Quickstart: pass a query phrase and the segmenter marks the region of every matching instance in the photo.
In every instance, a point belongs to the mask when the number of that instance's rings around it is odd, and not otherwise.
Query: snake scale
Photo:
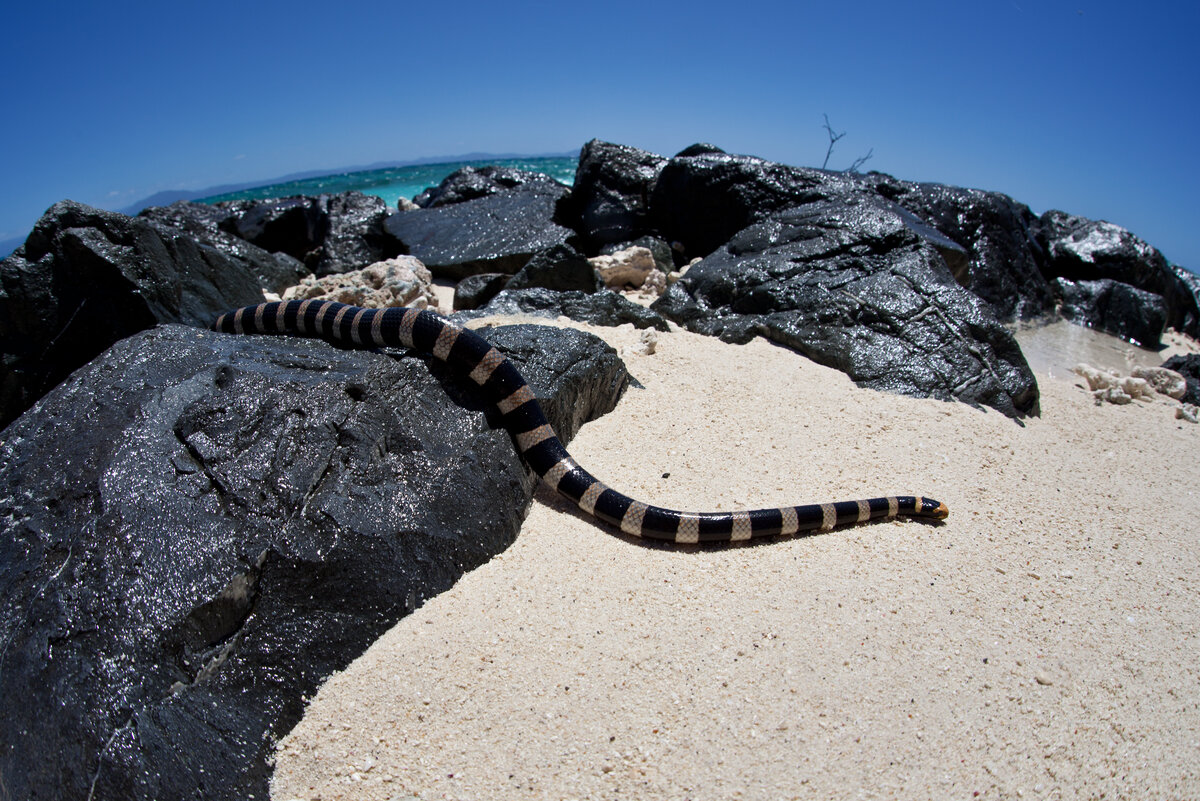
[[[674,541],[680,544],[744,541],[754,537],[792,534],[901,515],[937,519],[948,516],[948,508],[937,500],[916,496],[897,496],[746,511],[694,513],[676,511],[639,502],[603,484],[580,466],[565,449],[545,417],[533,391],[512,362],[479,335],[431,311],[408,308],[367,309],[331,301],[307,300],[264,303],[221,314],[212,329],[227,333],[289,334],[321,338],[343,346],[410,348],[428,354],[470,378],[501,413],[501,419],[527,464],[550,486],[591,515],[613,525],[632,536]]]

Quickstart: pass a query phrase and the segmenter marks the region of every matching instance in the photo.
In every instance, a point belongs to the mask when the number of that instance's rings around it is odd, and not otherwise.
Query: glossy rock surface
[[[271,745],[298,720],[304,700],[329,673],[346,665],[391,624],[513,541],[530,500],[534,478],[518,457],[507,431],[495,427],[461,378],[419,358],[342,350],[314,340],[226,335],[167,325],[129,338],[63,383],[5,431],[0,448],[0,720],[0,769],[6,797],[84,799],[266,798]],[[513,354],[564,439],[615,403],[629,378],[615,352],[583,333],[518,325],[487,332],[494,344]]]

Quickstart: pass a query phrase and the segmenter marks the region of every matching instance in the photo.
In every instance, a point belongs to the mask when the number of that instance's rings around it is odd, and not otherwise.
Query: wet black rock
[[[514,274],[527,263],[534,253],[567,242],[574,232],[559,224],[559,204],[568,194],[567,188],[555,182],[531,182],[515,188],[472,200],[439,207],[394,213],[386,220],[385,229],[402,243],[408,253],[420,259],[436,277],[455,279],[478,273],[495,272]]]
[[[169,206],[145,208],[137,216],[174,229],[204,245],[212,247],[228,256],[246,262],[258,278],[261,286],[266,290],[278,294],[300,282],[311,271],[299,260],[283,252],[271,253],[227,231],[235,214],[230,209],[202,203],[179,201]]]
[[[708,143],[695,143],[685,148],[675,155],[675,158],[681,158],[711,154],[724,154],[726,151],[715,145]]]
[[[354,191],[332,195],[304,196],[263,200],[234,201],[217,205],[230,215],[221,224],[222,228],[268,251],[285,253],[302,261],[315,275],[327,275],[361,269],[373,263],[404,254],[404,248],[383,227],[389,211],[383,199]]]
[[[604,245],[631,240],[650,233],[649,200],[657,177],[667,160],[661,156],[632,147],[592,139],[582,149],[571,196],[571,203],[578,230],[589,253],[596,254]]]
[[[505,287],[510,290],[514,290],[539,287],[559,292],[566,291],[597,292],[604,286],[596,271],[583,255],[569,245],[561,244],[535,254],[513,277]]]
[[[1159,345],[1166,321],[1166,306],[1161,296],[1109,279],[1073,281],[1060,277],[1055,283],[1060,299],[1059,313],[1066,319],[1072,322],[1109,333],[1150,349]]]
[[[503,290],[513,276],[502,273],[483,273],[465,277],[456,284],[453,299],[453,307],[455,311],[476,309],[483,306]]]
[[[166,325],[126,339],[53,391],[5,431],[0,447],[0,633],[0,767],[5,797],[75,799],[267,799],[272,745],[291,728],[323,678],[343,667],[400,618],[512,543],[530,501],[534,478],[517,456],[511,439],[479,405],[474,385],[421,358],[342,350],[313,340],[225,335]],[[615,353],[584,333],[518,325],[484,333],[518,362],[562,437],[570,438],[582,422],[610,409],[629,379]]]
[[[933,184],[904,182],[876,174],[866,177],[881,195],[895,201],[965,249],[965,260],[950,265],[959,283],[987,302],[1002,320],[1037,319],[1051,312],[1054,306],[1054,291],[1042,271],[1044,256],[1038,237],[1040,222],[1028,207],[1000,193]]]
[[[1200,354],[1190,354],[1171,356],[1161,366],[1174,371],[1184,376],[1187,386],[1187,390],[1181,402],[1200,406]]]
[[[317,205],[323,212],[327,221],[326,233],[315,259],[307,262],[317,276],[353,271],[404,254],[401,244],[384,229],[384,223],[390,212],[385,202],[380,198],[353,191],[331,195],[322,195],[317,198]]]
[[[1048,211],[1041,218],[1041,234],[1047,257],[1045,271],[1048,276],[1076,281],[1110,279],[1161,296],[1166,305],[1166,325],[1193,336],[1200,336],[1200,302],[1197,297],[1197,286],[1178,268],[1171,266],[1159,251],[1125,229],[1111,223],[1092,220],[1058,211]]]
[[[258,261],[199,242],[179,229],[144,218],[133,218],[66,201],[56,204],[38,221],[23,247],[0,263],[0,426],[6,425],[65,377],[122,338],[161,322],[206,326],[220,313],[234,307],[262,302]]]
[[[838,198],[873,197],[874,191],[855,176],[789,166],[752,157],[706,151],[698,155],[672,158],[661,170],[651,196],[651,220],[658,234],[670,242],[680,244],[682,261],[706,256],[721,246],[739,231],[781,209]]]
[[[416,205],[423,208],[434,208],[484,197],[531,183],[558,183],[545,174],[495,165],[479,167],[468,166],[451,173],[436,187],[429,187],[412,200]]]
[[[493,315],[529,315],[553,318],[564,316],[574,320],[604,326],[618,326],[629,322],[639,329],[652,328],[662,331],[670,330],[667,321],[658,313],[631,302],[618,293],[608,290],[591,293],[576,291],[558,292],[541,288],[505,290],[480,309],[454,316],[469,319]]]
[[[692,330],[742,343],[759,334],[793,348],[819,362],[844,371],[860,385],[903,394],[958,400],[993,408],[1014,417],[1039,413],[1037,384],[1015,340],[980,299],[957,285],[941,254],[923,236],[913,215],[876,196],[872,201],[852,196],[848,200],[813,203],[781,212],[740,232],[719,250],[690,269],[652,308]]]

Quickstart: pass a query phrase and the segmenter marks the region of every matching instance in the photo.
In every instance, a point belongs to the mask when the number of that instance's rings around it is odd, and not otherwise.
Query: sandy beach
[[[943,525],[902,520],[735,548],[682,550],[650,546],[613,533],[542,489],[514,546],[405,618],[312,699],[306,717],[278,747],[273,799],[674,799],[1045,798],[1172,799],[1200,797],[1200,494],[1196,491],[1200,427],[1174,418],[1174,400],[1098,406],[1053,347],[1030,348],[1041,391],[1041,416],[1018,423],[992,411],[856,388],[846,376],[760,339],[740,347],[680,331],[658,335],[656,353],[637,353],[640,331],[580,326],[617,347],[637,381],[613,413],[585,426],[569,449],[597,477],[640,500],[691,510],[727,510],[911,493],[942,499],[952,512]],[[1099,338],[1115,360],[1127,349]],[[1174,349],[1196,350],[1196,343],[1175,337]]]

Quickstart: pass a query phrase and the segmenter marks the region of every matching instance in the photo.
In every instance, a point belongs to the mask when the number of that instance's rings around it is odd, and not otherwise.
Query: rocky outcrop
[[[1073,281],[1059,277],[1054,284],[1061,300],[1058,311],[1067,320],[1111,334],[1145,347],[1158,346],[1166,323],[1167,311],[1162,296],[1110,279]]]
[[[539,287],[556,291],[579,291],[589,294],[598,291],[603,285],[592,265],[574,248],[565,243],[537,253],[508,281],[506,288],[513,290]]]
[[[466,310],[472,310],[482,307],[503,290],[512,276],[502,273],[482,273],[463,278],[455,286],[453,301],[453,307],[455,311]]]
[[[566,188],[555,182],[533,182],[473,200],[438,207],[395,213],[388,218],[384,228],[401,242],[407,252],[421,260],[436,277],[458,280],[468,275],[488,272],[515,273],[529,261],[533,254],[566,242],[574,233],[559,223],[558,205],[569,194]]]
[[[582,148],[573,188],[571,201],[576,228],[583,238],[587,252],[594,254],[606,244],[626,242],[650,233],[652,228],[649,216],[650,196],[658,176],[667,160],[661,156],[629,146],[619,145],[593,139]]]
[[[532,183],[549,183],[559,185],[545,174],[496,165],[478,167],[468,166],[449,174],[437,187],[428,188],[413,199],[414,205],[424,208],[435,208],[484,197]]]
[[[980,299],[958,286],[938,251],[911,227],[912,215],[879,197],[872,201],[853,198],[844,201],[816,202],[777,213],[764,222],[749,226],[716,252],[694,266],[651,307],[692,330],[740,343],[760,334],[797,350],[818,362],[842,370],[861,385],[897,393],[951,399],[994,408],[1012,417],[1039,413],[1037,384],[1015,340]]]
[[[370,264],[403,254],[403,248],[383,227],[389,211],[382,199],[357,192],[346,192],[332,195],[306,196],[264,200],[235,201],[218,205],[230,214],[221,225],[226,230],[268,251],[286,253],[302,261],[316,275],[325,275],[359,269]]]
[[[904,182],[873,173],[865,178],[878,193],[902,206],[964,249],[963,259],[947,258],[948,264],[960,284],[987,302],[1001,320],[1036,319],[1051,312],[1054,306],[1054,292],[1043,272],[1044,254],[1038,241],[1039,221],[1028,207],[1003,194],[936,184]]]
[[[1166,325],[1193,336],[1200,336],[1200,302],[1197,295],[1197,279],[1190,280],[1185,272],[1171,266],[1159,251],[1125,229],[1111,223],[1084,218],[1058,211],[1048,211],[1041,217],[1041,236],[1047,256],[1045,271],[1049,277],[1080,281],[1110,280],[1161,296],[1166,310]],[[1143,344],[1157,344],[1156,338]]]
[[[579,291],[557,292],[541,288],[501,291],[481,309],[454,315],[456,319],[470,319],[495,315],[526,315],[552,318],[565,317],[582,322],[604,326],[617,326],[629,323],[640,329],[652,328],[662,331],[669,331],[669,324],[660,314],[632,302],[615,292],[609,290],[587,293]]]
[[[0,427],[11,421],[74,370],[88,362],[118,340],[159,323],[172,322],[206,327],[218,314],[230,308],[261,302],[264,296],[254,262],[204,244],[176,229],[145,218],[132,218],[66,201],[53,206],[36,224],[25,245],[0,264]]]
[[[399,306],[412,306],[418,308],[437,307],[437,297],[433,287],[431,274],[418,260],[410,256],[402,256],[373,264],[363,269],[319,278],[311,276],[295,286],[288,288],[282,295],[282,300],[297,300],[316,299],[334,301],[367,308],[383,308]]]
[[[871,197],[875,193],[855,177],[812,169],[793,167],[752,157],[706,151],[695,155],[674,157],[662,168],[651,197],[651,219],[658,233],[679,250],[683,261],[706,256],[723,245],[738,232],[782,209],[836,198]]]
[[[139,213],[138,217],[172,228],[204,245],[209,246],[234,259],[245,262],[257,277],[262,288],[271,293],[280,293],[295,284],[311,272],[300,260],[282,252],[269,252],[228,231],[235,213],[230,209],[196,202],[180,201],[168,206],[146,208]]]
[[[473,385],[424,360],[340,349],[312,340],[224,335],[167,325],[124,340],[51,393],[6,430],[0,449],[0,586],[5,589],[0,610],[0,769],[6,798],[123,799],[267,798],[271,752],[325,676],[344,667],[394,622],[512,543],[530,499],[534,478],[518,457],[510,437],[480,410]],[[484,333],[519,363],[563,439],[614,404],[629,379],[615,352],[584,333],[520,325]]]

